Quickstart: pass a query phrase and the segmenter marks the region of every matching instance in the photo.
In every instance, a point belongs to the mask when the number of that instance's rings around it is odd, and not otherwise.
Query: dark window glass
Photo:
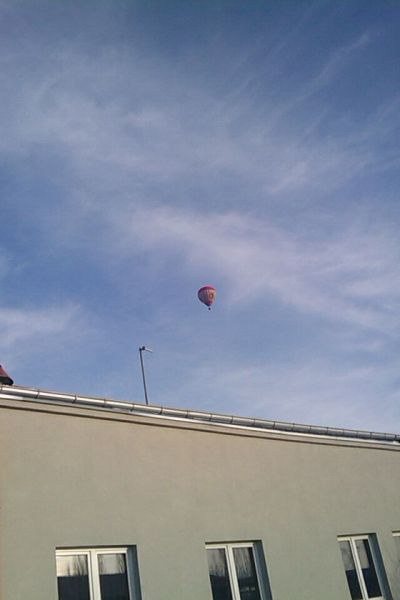
[[[366,586],[369,598],[381,597],[382,593],[380,587],[372,556],[369,542],[367,539],[355,540],[359,560],[361,565],[364,581]]]
[[[253,553],[253,549],[250,547],[234,547],[233,550],[234,559],[238,582],[241,600],[261,600],[256,571]]]
[[[347,580],[352,600],[363,600],[363,598],[353,558],[349,541],[340,541],[339,543],[340,547]]]
[[[57,570],[57,574],[58,596],[59,600],[90,600],[90,596],[88,570],[87,555],[72,555],[70,556],[57,556],[56,560]]]
[[[222,548],[208,548],[207,553],[210,579],[213,597],[213,600],[232,600],[232,593],[229,579],[229,575],[225,550]]]
[[[100,583],[101,595],[101,600],[129,600],[129,593],[126,564],[126,557],[124,553],[107,554],[98,554],[98,562]]]

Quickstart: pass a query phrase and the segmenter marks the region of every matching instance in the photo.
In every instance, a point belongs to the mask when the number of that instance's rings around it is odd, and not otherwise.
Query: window
[[[384,599],[382,579],[383,573],[380,574],[377,567],[377,541],[371,536],[362,535],[358,536],[342,537],[338,538],[339,543],[347,580],[352,600]]]
[[[100,548],[98,549],[88,549],[56,550],[57,583],[58,587],[58,600],[139,600],[139,595],[136,554],[133,548]]]
[[[266,600],[266,595],[261,583],[262,561],[261,543],[230,543],[228,544],[211,544],[206,546],[209,571],[213,600]]]

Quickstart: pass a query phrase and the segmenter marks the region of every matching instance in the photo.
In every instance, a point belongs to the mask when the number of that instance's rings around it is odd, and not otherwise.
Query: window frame
[[[363,600],[386,600],[385,593],[385,584],[381,573],[380,572],[379,563],[375,548],[373,535],[369,534],[360,534],[358,535],[353,535],[339,536],[336,541],[340,542],[345,541],[349,542],[351,552],[354,563],[360,589],[363,596]],[[382,596],[369,597],[362,571],[361,563],[356,545],[356,541],[360,540],[367,540],[371,554],[373,563]]]
[[[129,600],[140,600],[135,591],[135,575],[131,557],[131,547],[127,546],[117,547],[110,547],[93,547],[71,548],[57,548],[55,554],[56,560],[58,556],[70,556],[83,555],[87,557],[88,574],[89,584],[90,600],[101,600],[100,576],[99,571],[98,555],[109,554],[125,554],[125,559],[127,580],[129,596]],[[58,578],[56,570],[56,580]]]
[[[232,542],[210,543],[206,543],[206,551],[210,549],[224,549],[227,563],[227,568],[232,595],[233,600],[240,600],[240,594],[237,571],[233,551],[236,548],[251,548],[253,555],[255,568],[255,572],[261,599],[262,600],[269,600],[266,594],[264,583],[261,575],[263,571],[263,567],[260,556],[261,548],[261,543],[256,541],[254,542]]]

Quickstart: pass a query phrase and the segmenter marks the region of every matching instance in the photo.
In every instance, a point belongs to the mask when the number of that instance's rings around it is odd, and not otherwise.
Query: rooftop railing
[[[21,400],[29,400],[90,407],[131,414],[138,414],[146,416],[155,416],[173,419],[182,419],[197,422],[204,422],[228,426],[306,435],[331,437],[335,438],[400,444],[400,434],[386,433],[352,429],[302,424],[264,419],[230,415],[186,409],[174,408],[157,405],[148,405],[140,403],[113,400],[104,398],[61,393],[17,386],[0,385],[0,398],[9,398]]]

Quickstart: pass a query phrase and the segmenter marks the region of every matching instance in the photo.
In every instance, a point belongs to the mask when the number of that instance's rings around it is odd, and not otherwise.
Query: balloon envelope
[[[216,298],[216,290],[213,286],[207,285],[199,289],[198,293],[198,297],[200,301],[210,308]]]

